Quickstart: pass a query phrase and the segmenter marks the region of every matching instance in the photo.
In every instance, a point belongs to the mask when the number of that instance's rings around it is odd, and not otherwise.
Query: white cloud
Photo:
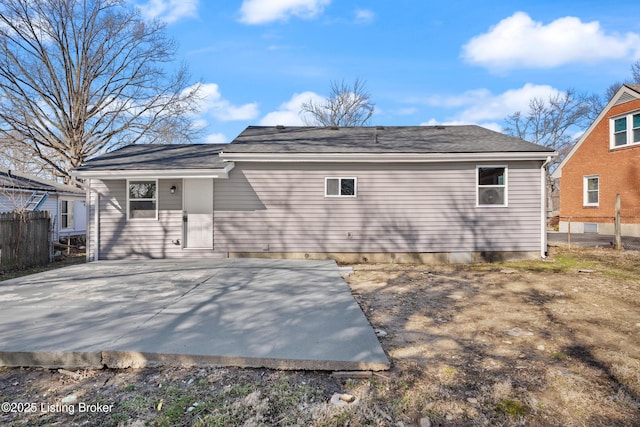
[[[483,123],[479,123],[478,125],[493,131],[502,133],[503,132],[503,128],[500,124],[493,122],[485,122]]]
[[[183,18],[192,18],[197,17],[197,11],[199,4],[199,0],[149,0],[148,2],[137,5],[143,17],[148,20],[157,19],[170,23],[175,22]]]
[[[355,12],[355,23],[360,24],[369,24],[373,22],[375,18],[375,15],[373,11],[366,9],[356,9]]]
[[[254,119],[259,115],[258,104],[254,102],[238,106],[233,105],[231,102],[223,98],[219,90],[219,86],[214,83],[208,83],[206,84],[200,84],[200,115],[204,117],[209,115],[220,121],[227,121],[250,120]]]
[[[269,113],[260,120],[259,124],[265,126],[285,125],[286,126],[302,126],[306,124],[300,114],[300,110],[303,103],[313,100],[313,102],[322,102],[325,98],[311,91],[307,91],[302,93],[295,93],[290,100],[280,105],[279,110]]]
[[[528,83],[521,88],[508,90],[499,95],[480,98],[477,102],[464,110],[462,116],[470,120],[478,121],[483,120],[502,119],[508,115],[518,111],[526,111],[529,107],[530,100],[534,98],[548,99],[552,95],[559,94],[558,90],[548,85],[536,85]]]
[[[408,107],[406,108],[402,108],[396,111],[395,114],[403,116],[408,115],[412,115],[417,113],[418,112],[418,108],[414,107]],[[376,108],[376,113],[378,113],[378,111]]]
[[[325,6],[329,4],[332,0],[244,0],[240,10],[240,21],[247,24],[262,24],[277,21],[285,20],[292,16],[307,19],[313,18],[322,13]]]
[[[546,24],[532,20],[530,16],[523,12],[517,12],[489,29],[487,33],[481,34],[471,39],[463,48],[462,55],[468,62],[496,70],[502,70],[518,68],[550,68],[572,63],[590,63],[615,59],[631,60],[640,58],[640,34],[631,32],[623,34],[613,32],[607,33],[601,28],[599,21],[583,22],[577,17],[563,17]]]
[[[198,129],[203,129],[207,127],[208,126],[208,122],[205,119],[201,118],[195,118],[197,119],[193,119],[192,123],[195,128]]]
[[[213,134],[210,134],[205,137],[205,143],[210,144],[219,144],[228,143],[227,139],[225,135],[221,133],[217,133]]]
[[[559,94],[558,90],[548,85],[537,85],[529,83],[520,88],[508,90],[496,96],[486,89],[470,90],[459,95],[447,96],[431,96],[424,101],[430,106],[462,109],[455,116],[454,120],[464,121],[466,123],[478,123],[493,120],[500,120],[517,111],[526,111],[529,107],[529,103],[532,98],[548,99],[552,95]]]
[[[497,132],[502,132],[502,127],[500,124],[493,122],[485,122],[479,123],[463,121],[455,120],[441,122],[432,117],[430,120],[426,122],[420,123],[420,126],[434,126],[438,125],[447,126],[473,125],[477,125]]]
[[[475,90],[470,90],[458,95],[449,95],[445,96],[441,95],[435,95],[427,97],[424,101],[427,105],[448,108],[454,108],[468,105],[471,103],[475,103],[479,100],[489,98],[492,96],[488,89],[473,89]]]

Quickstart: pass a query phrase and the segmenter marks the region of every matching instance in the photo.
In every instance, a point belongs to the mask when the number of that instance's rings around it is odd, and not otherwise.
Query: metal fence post
[[[620,194],[616,194],[615,209],[615,243],[614,247],[617,251],[622,249],[621,236],[621,199]]]

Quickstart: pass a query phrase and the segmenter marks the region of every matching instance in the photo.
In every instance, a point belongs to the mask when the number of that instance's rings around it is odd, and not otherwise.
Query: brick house
[[[602,234],[614,234],[615,205],[616,193],[621,195],[621,212],[622,234],[629,236],[640,236],[640,84],[625,84],[617,92],[554,172],[552,176],[560,179],[560,232],[567,232],[570,224],[572,233],[592,232]]]

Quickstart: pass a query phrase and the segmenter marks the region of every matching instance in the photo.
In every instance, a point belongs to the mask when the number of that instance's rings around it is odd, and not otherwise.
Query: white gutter
[[[546,219],[547,190],[546,183],[546,166],[551,162],[552,156],[548,156],[546,160],[541,167],[541,249],[541,256],[544,260],[546,257],[547,242]]]
[[[276,162],[310,162],[387,163],[414,163],[418,162],[425,163],[452,162],[509,161],[546,160],[550,153],[546,152],[492,152],[470,153],[353,153],[226,153],[224,151],[219,154],[222,159],[229,161]]]
[[[94,170],[72,171],[71,174],[73,178],[98,179],[132,179],[141,178],[168,179],[191,178],[207,178],[228,179],[229,172],[236,166],[233,162],[229,162],[224,168],[220,169],[164,169],[160,170],[156,169],[148,170]]]

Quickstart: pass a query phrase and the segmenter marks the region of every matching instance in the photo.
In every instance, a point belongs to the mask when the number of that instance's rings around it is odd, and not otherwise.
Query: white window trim
[[[633,116],[640,114],[640,111],[632,111],[619,116],[610,117],[609,121],[610,139],[610,150],[620,149],[625,147],[634,146],[640,145],[640,141],[638,142],[633,142],[633,135],[634,131],[633,124]],[[615,146],[615,121],[622,118],[626,118],[626,144]]]
[[[475,174],[476,203],[476,208],[501,208],[508,207],[508,193],[509,195],[508,186],[509,181],[508,176],[508,165],[476,165]],[[498,188],[504,188],[504,204],[480,204],[480,195],[479,172],[479,168],[504,168],[504,179],[505,181],[504,185],[482,185],[483,188],[493,187]]]
[[[59,213],[60,229],[63,230],[73,230],[75,227],[74,220],[75,222],[74,215],[75,215],[74,210],[75,210],[74,201],[69,199],[60,199]],[[72,225],[71,227],[68,226],[63,228],[62,223],[63,223],[62,219],[65,214],[67,217],[67,224],[69,224],[69,217],[70,217]],[[69,214],[69,210],[67,207],[67,213],[64,213],[62,207],[66,201],[68,208],[71,204],[71,214]]]
[[[324,192],[325,198],[357,198],[358,192],[358,182],[357,177],[349,176],[329,176],[325,178]],[[328,180],[335,179],[341,180],[344,179],[350,179],[354,180],[354,195],[341,195],[343,194],[335,195],[327,195],[328,185]],[[340,182],[338,188],[341,189],[341,185]]]
[[[127,221],[158,221],[159,196],[159,190],[158,179],[146,179],[127,179],[126,184],[126,203]],[[130,182],[154,182],[156,187],[155,202],[155,216],[152,218],[130,218],[130,203],[129,188]],[[133,199],[136,200],[145,200],[147,199]],[[153,199],[148,199],[149,200]]]
[[[599,175],[588,175],[583,177],[583,206],[588,207],[597,207],[599,206],[600,196],[600,179]],[[598,202],[594,203],[589,203],[588,200],[588,179],[598,178]]]

